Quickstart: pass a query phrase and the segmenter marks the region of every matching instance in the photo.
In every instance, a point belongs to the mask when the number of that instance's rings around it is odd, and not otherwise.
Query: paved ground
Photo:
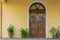
[[[6,38],[0,38],[0,40],[60,40],[60,39],[48,39],[36,38],[10,38],[12,39]]]

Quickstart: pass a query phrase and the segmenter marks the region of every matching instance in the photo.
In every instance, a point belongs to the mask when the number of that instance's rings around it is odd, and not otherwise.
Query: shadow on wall
[[[28,0],[24,0],[22,1],[22,0],[7,0],[7,3],[10,3],[10,4],[18,4],[18,5],[22,5],[23,6],[23,5],[26,5],[26,2],[27,2],[27,4],[34,1],[34,0],[29,0],[29,1]],[[28,1],[28,2],[27,1]]]

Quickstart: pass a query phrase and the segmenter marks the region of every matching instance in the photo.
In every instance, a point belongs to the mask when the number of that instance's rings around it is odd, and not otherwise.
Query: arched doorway
[[[29,9],[29,37],[40,37],[45,38],[46,36],[46,9],[44,5],[39,2],[36,2],[32,4]]]

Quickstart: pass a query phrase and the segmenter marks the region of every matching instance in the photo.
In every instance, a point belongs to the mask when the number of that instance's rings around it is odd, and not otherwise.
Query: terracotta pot
[[[12,38],[14,36],[12,34],[8,34],[9,38]]]

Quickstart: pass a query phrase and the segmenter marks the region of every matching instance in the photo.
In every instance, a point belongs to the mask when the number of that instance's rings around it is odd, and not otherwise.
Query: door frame
[[[29,30],[29,9],[31,5],[37,2],[38,2],[44,5],[46,12],[46,29],[45,27],[46,31],[46,37],[44,38],[48,38],[48,19],[47,8],[45,4],[41,1],[34,1],[30,3],[27,10],[27,27]]]

